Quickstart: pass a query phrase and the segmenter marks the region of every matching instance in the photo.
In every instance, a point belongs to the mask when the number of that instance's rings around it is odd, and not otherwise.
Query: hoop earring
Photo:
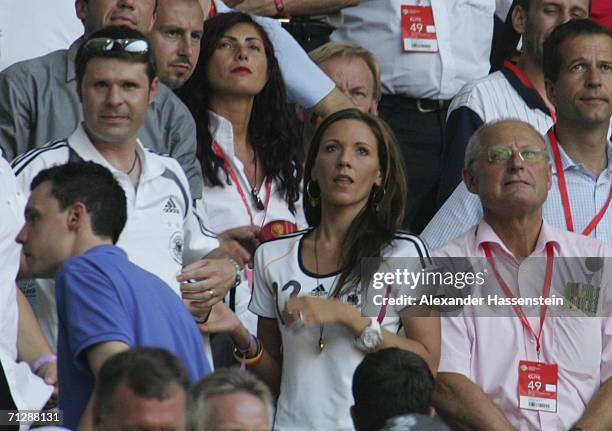
[[[320,189],[319,191],[319,195],[314,197],[310,189],[312,184],[316,184],[316,182],[315,182],[311,180],[310,179],[306,185],[306,195],[310,206],[314,208],[315,207],[317,207],[320,203]]]
[[[374,207],[374,212],[379,212],[380,210],[380,206],[382,203],[384,199],[386,192],[385,188],[383,187],[376,187],[376,190],[375,190],[371,201]]]

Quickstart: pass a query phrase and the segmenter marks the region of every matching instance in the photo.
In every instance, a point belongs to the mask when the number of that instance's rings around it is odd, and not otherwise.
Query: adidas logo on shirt
[[[163,209],[163,212],[168,213],[179,214],[180,212],[178,208],[174,202],[172,198],[169,198],[165,205]]]
[[[327,292],[326,292],[324,287],[321,283],[320,285],[316,287],[317,288],[311,290],[310,295],[313,296],[327,296]]]

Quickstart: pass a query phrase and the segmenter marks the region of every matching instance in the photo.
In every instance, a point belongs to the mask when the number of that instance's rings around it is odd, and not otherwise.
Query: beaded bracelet
[[[249,343],[246,349],[241,349],[235,345],[233,355],[236,360],[241,363],[240,369],[245,369],[247,365],[254,365],[260,362],[260,361],[263,356],[263,346],[258,338],[257,338],[251,334],[249,338]],[[254,341],[256,345],[256,352],[255,356],[251,358],[247,358],[247,354],[251,349]]]

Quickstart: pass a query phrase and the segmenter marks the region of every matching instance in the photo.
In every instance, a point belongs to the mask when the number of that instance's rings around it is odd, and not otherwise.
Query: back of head
[[[180,360],[165,349],[157,348],[140,347],[126,350],[114,355],[105,362],[101,368],[97,380],[95,391],[96,400],[95,411],[95,416],[106,420],[112,417],[116,408],[115,397],[118,386],[123,383],[135,394],[141,398],[163,400],[173,396],[177,389],[187,392],[189,385],[188,376]]]
[[[217,396],[244,393],[251,395],[259,399],[265,407],[267,414],[269,427],[273,423],[274,413],[273,397],[269,388],[260,380],[248,371],[232,368],[219,369],[200,380],[197,384],[192,387],[189,394],[188,407],[188,431],[205,431],[210,429],[208,404],[210,398]]]
[[[380,100],[381,94],[381,72],[379,63],[373,53],[366,49],[356,44],[341,42],[329,42],[313,50],[308,53],[310,59],[318,65],[328,60],[335,58],[349,58],[356,57],[360,58],[366,63],[374,78],[374,95],[376,100]]]
[[[109,26],[101,29],[87,36],[77,51],[75,62],[75,69],[77,81],[77,87],[80,87],[88,62],[95,58],[99,58],[118,59],[146,65],[146,72],[150,83],[155,78],[157,73],[155,56],[152,45],[147,37],[139,31],[125,26]]]
[[[429,414],[435,385],[434,377],[425,361],[419,356],[414,353],[397,348],[391,348],[368,354],[357,368],[353,377],[352,389],[355,402],[353,414],[359,431],[374,431],[380,429],[389,418],[410,413]]]
[[[100,237],[109,238],[116,243],[125,225],[127,218],[127,205],[124,191],[110,171],[104,167],[92,162],[79,162],[55,166],[40,172],[33,180],[31,184],[31,191],[44,182],[49,182],[51,186],[51,193],[58,200],[60,209],[64,210],[75,203],[80,202],[84,204],[91,219],[91,227],[94,234]]]
[[[589,19],[577,19],[569,21],[555,28],[547,38],[544,43],[543,58],[543,63],[544,75],[546,79],[554,83],[558,80],[563,58],[561,46],[567,41],[582,36],[608,36],[612,44],[612,29],[601,25],[596,22]]]

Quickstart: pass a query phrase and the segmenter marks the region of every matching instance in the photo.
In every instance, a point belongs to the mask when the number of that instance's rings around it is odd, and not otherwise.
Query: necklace
[[[133,171],[135,168],[136,164],[139,159],[137,151],[135,151],[135,154],[133,162],[130,168],[127,172],[125,172],[126,175],[130,175]]]
[[[255,150],[254,151],[254,160],[255,164],[254,177],[254,181],[252,185],[251,186],[251,190],[250,192],[255,205],[258,210],[261,211],[265,209],[265,206],[259,195],[259,194],[256,188],[257,186],[257,154]]]
[[[315,267],[317,278],[317,280],[315,288],[318,288],[319,282],[319,270],[318,261],[317,246],[318,232],[314,231],[314,251],[315,263]],[[322,323],[320,326],[319,340],[319,344],[320,354],[324,349],[325,345],[324,334],[324,326]]]

